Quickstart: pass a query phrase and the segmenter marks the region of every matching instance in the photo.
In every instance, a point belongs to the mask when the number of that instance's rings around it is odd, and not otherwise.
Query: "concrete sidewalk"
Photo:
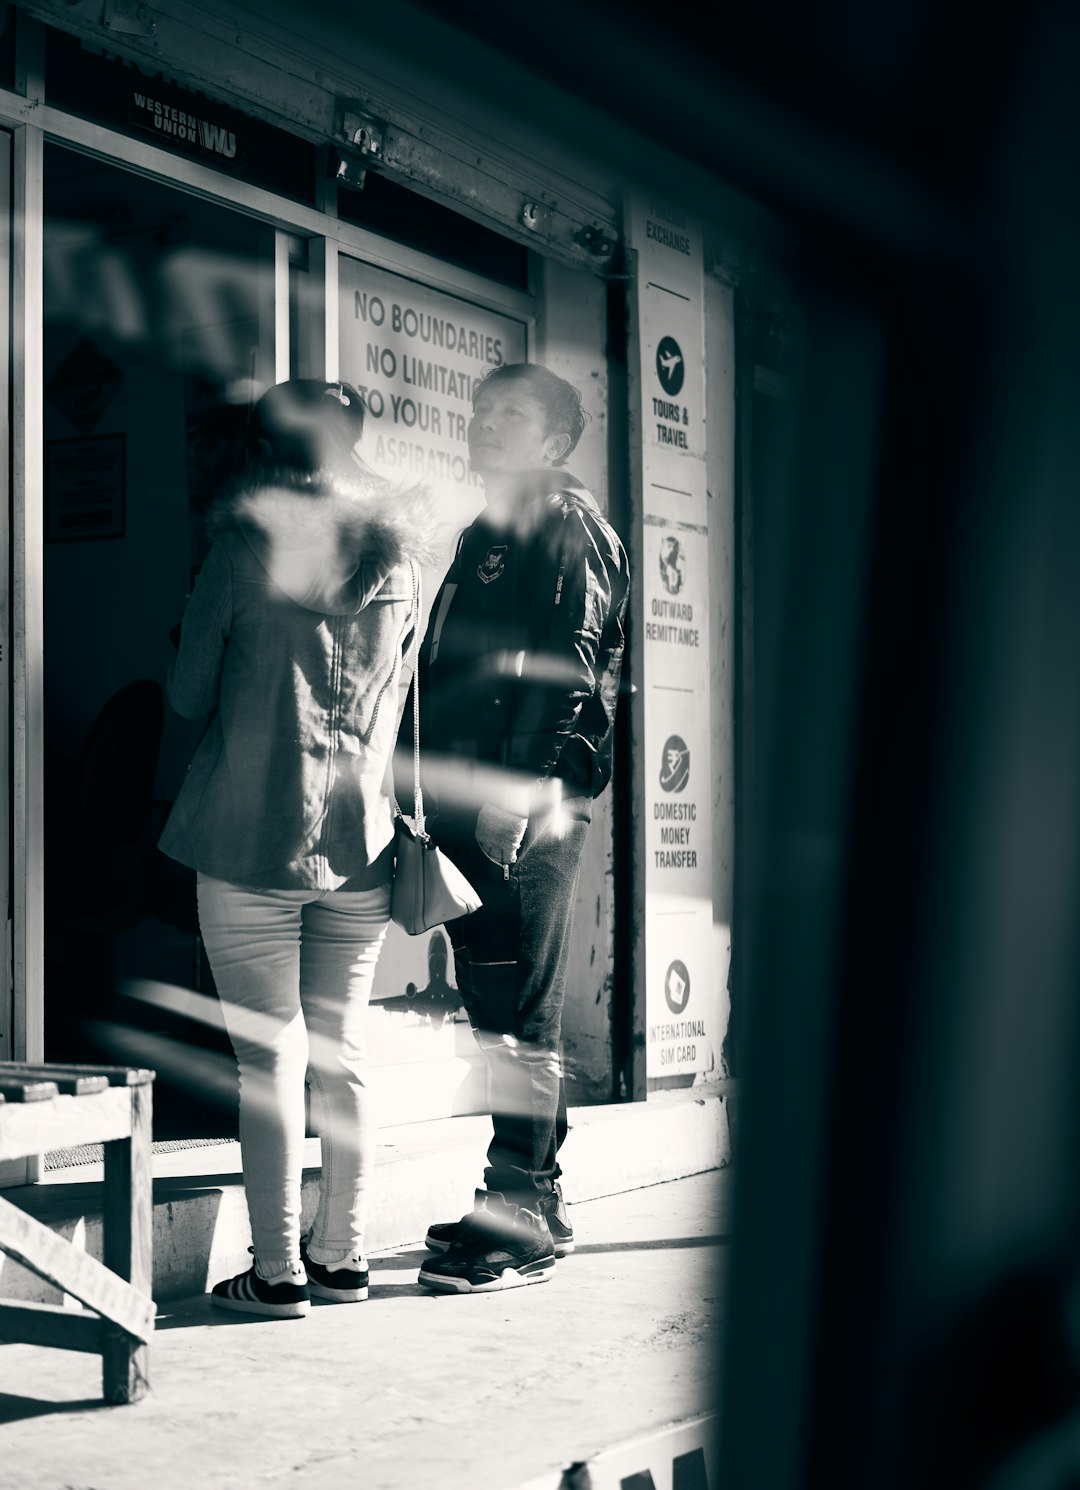
[[[731,1106],[735,1082],[719,1082],[689,1089],[653,1093],[647,1101],[570,1109],[570,1132],[560,1154],[566,1199],[571,1204],[682,1178],[727,1164],[732,1150]],[[153,1297],[159,1302],[202,1292],[222,1277],[247,1267],[250,1236],[237,1143],[154,1155]],[[387,1127],[380,1134],[369,1209],[368,1248],[375,1251],[408,1243],[424,1235],[430,1220],[456,1217],[471,1206],[474,1188],[480,1181],[491,1128],[488,1116],[469,1116]],[[4,1191],[8,1199],[93,1256],[102,1258],[101,1163],[47,1172],[43,1183]],[[0,1297],[57,1304],[64,1296],[0,1253]],[[303,1225],[309,1224],[317,1205],[320,1155],[318,1139],[308,1139],[303,1198]]]
[[[594,1456],[624,1441],[713,1410],[718,1398],[718,1353],[732,1170],[727,1168],[573,1205],[577,1249],[542,1286],[482,1296],[433,1295],[414,1283],[424,1252],[416,1242],[373,1253],[371,1299],[353,1306],[316,1305],[304,1321],[267,1321],[217,1311],[203,1295],[162,1305],[151,1351],[151,1394],[138,1406],[100,1406],[100,1363],[92,1357],[19,1345],[0,1345],[0,1486],[5,1490],[145,1490],[248,1490],[285,1481],[296,1490],[513,1490]]]

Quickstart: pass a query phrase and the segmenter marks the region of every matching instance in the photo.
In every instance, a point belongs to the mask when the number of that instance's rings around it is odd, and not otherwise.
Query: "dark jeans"
[[[591,800],[580,798],[567,801],[565,831],[558,837],[542,825],[530,827],[516,863],[505,868],[486,859],[472,836],[475,819],[432,823],[433,835],[482,896],[482,909],[447,925],[454,952],[458,988],[487,1067],[493,1132],[484,1179],[486,1187],[533,1209],[561,1172],[556,1155],[567,1133],[565,1090],[561,1069],[560,1043],[566,963],[580,859],[591,818]]]

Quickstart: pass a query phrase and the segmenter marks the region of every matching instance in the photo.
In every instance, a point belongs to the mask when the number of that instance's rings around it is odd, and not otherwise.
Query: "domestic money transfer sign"
[[[718,1059],[717,1004],[713,987],[712,860],[713,829],[710,714],[709,579],[705,458],[704,311],[703,259],[699,226],[670,204],[642,197],[631,204],[632,237],[637,253],[642,428],[643,514],[641,587],[645,622],[642,640],[645,713],[646,799],[644,803],[647,1076],[653,1078],[711,1070]]]
[[[454,529],[471,520],[482,504],[482,488],[469,469],[466,433],[475,383],[490,368],[527,359],[526,324],[358,260],[342,257],[339,262],[341,376],[364,391],[368,412],[363,453],[373,468],[394,479],[426,482],[438,497],[440,518]]]

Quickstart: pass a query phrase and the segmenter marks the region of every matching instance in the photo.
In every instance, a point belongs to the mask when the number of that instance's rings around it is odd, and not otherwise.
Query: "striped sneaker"
[[[351,1255],[339,1261],[324,1264],[313,1260],[307,1255],[307,1242],[301,1241],[301,1258],[306,1271],[310,1294],[314,1297],[337,1303],[361,1302],[368,1298],[369,1271],[365,1259],[361,1256]]]
[[[236,1311],[278,1318],[301,1318],[310,1312],[310,1295],[303,1268],[290,1269],[270,1280],[265,1280],[257,1273],[254,1264],[249,1270],[216,1284],[211,1291],[211,1302],[220,1307]]]

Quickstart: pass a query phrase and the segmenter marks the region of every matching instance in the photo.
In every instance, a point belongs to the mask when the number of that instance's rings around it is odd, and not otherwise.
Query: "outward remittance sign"
[[[703,253],[700,227],[671,204],[641,196],[631,204],[631,233],[637,251],[643,478],[642,589],[645,618],[642,657],[645,703],[645,922],[647,1077],[656,1078],[710,1070],[716,1065],[720,1040],[712,979],[712,779],[710,755],[709,577],[706,480]]]

